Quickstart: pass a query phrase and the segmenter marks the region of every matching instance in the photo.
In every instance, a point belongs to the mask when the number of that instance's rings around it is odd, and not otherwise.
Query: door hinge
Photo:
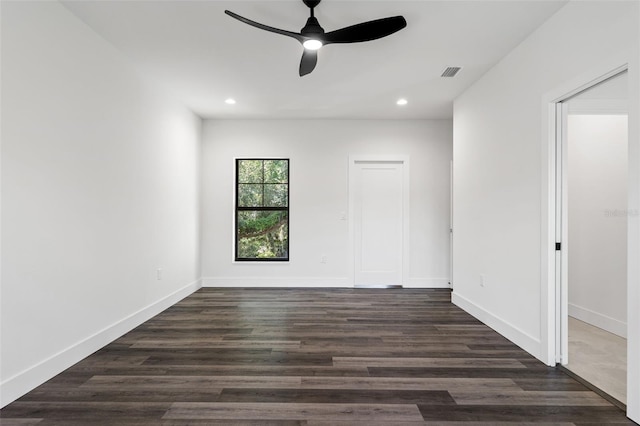
[[[556,242],[555,245],[555,249],[556,251],[560,251],[561,249],[561,244],[560,242]]]

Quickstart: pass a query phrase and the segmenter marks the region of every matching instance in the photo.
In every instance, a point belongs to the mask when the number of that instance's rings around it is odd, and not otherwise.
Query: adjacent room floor
[[[626,405],[626,377],[627,355],[626,339],[569,316],[569,363],[566,367],[579,376]]]
[[[530,424],[581,425],[631,424],[622,411],[560,371],[549,368],[451,303],[449,290],[295,289],[202,289],[1,410],[2,425],[258,425],[462,425]]]

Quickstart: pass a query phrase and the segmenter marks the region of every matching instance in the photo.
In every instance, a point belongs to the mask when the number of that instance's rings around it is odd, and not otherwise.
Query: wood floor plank
[[[45,391],[35,390],[20,399],[25,402],[48,401],[46,402],[60,401],[91,402],[156,402],[160,403],[169,401],[176,402],[214,402],[218,400],[222,389],[218,388],[192,388],[170,389],[108,389],[94,390],[86,388],[76,389],[61,388],[57,392],[47,388]]]
[[[181,348],[204,349],[228,348],[235,349],[261,349],[284,350],[294,350],[300,348],[301,341],[287,341],[269,340],[257,341],[228,340],[214,339],[192,338],[190,339],[155,339],[141,340],[129,346],[132,348],[146,349],[163,348]]]
[[[544,379],[557,377],[553,374],[551,375],[546,372],[542,375],[540,371],[535,371],[527,368],[519,369],[484,368],[480,369],[458,368],[441,368],[433,367],[429,368],[415,367],[368,367],[369,375],[373,377],[404,377],[427,378],[505,378],[520,379],[541,378],[541,374]],[[552,367],[547,370],[556,371]],[[540,389],[531,389],[535,391]]]
[[[566,376],[565,377],[551,378],[548,377],[544,378],[514,378],[514,382],[522,389],[526,391],[586,391],[589,389],[582,384],[575,381]]]
[[[356,346],[346,345],[341,348],[323,348],[315,349],[312,347],[303,347],[297,348],[293,347],[273,348],[274,351],[283,352],[287,352],[291,354],[312,351],[317,354],[331,354],[334,358],[404,358],[414,358],[441,359],[445,358],[458,359],[477,359],[482,358],[495,360],[499,358],[512,360],[529,359],[527,356],[515,351],[479,351],[463,350],[459,351],[447,350],[438,350],[436,346],[423,349],[419,349],[415,347],[402,347],[388,348],[383,346],[379,348],[370,347],[366,348]],[[518,367],[509,367],[512,368],[527,368],[522,365]]]
[[[292,403],[312,403],[335,404],[343,403],[356,404],[416,404],[421,403],[433,405],[441,405],[455,404],[455,402],[447,391],[437,390],[406,390],[388,389],[384,390],[350,389],[267,389],[225,388],[217,400],[223,402],[269,402]]]
[[[276,426],[342,425],[359,426],[459,426],[518,425],[593,426],[630,424],[624,413],[559,370],[548,367],[450,302],[450,290],[296,289],[223,289],[203,288],[63,372],[0,411],[0,425],[77,426],[198,426]]]
[[[502,422],[498,423],[494,422],[440,422],[425,421],[421,422],[402,422],[394,423],[393,426],[498,426],[575,426],[574,423],[568,422]],[[308,426],[389,426],[389,423],[379,422],[375,422],[370,423],[364,422],[337,422],[315,421],[309,421],[305,424]]]
[[[308,420],[306,423],[307,426],[389,426],[389,422],[379,421],[349,421],[347,422],[339,421]],[[424,421],[404,421],[400,422],[394,422],[392,426],[426,426],[431,424]]]
[[[162,426],[195,426],[199,425],[212,426],[307,426],[307,421],[283,420],[236,420],[232,419],[218,420],[209,420],[190,420],[186,421],[172,420],[164,420],[159,424]]]
[[[256,388],[301,388],[301,378],[294,376],[95,376],[79,387],[93,390],[108,389],[146,389],[151,390],[158,389],[203,388],[201,387],[220,389],[231,387]]]
[[[166,419],[210,419],[215,420],[230,419],[299,420],[304,419],[330,421],[423,421],[422,417],[416,405],[412,404],[313,404],[303,403],[299,404],[281,403],[174,403],[164,417]]]
[[[103,367],[93,368],[86,368],[74,366],[64,374],[80,374],[84,382],[92,376],[87,377],[87,372],[92,372],[96,375],[121,375],[125,373],[132,376],[141,375],[157,376],[161,375],[174,376],[190,375],[201,376],[333,376],[338,377],[351,376],[356,377],[369,376],[368,370],[363,367],[335,368],[331,366],[298,366],[276,365],[150,365],[145,365],[137,367],[131,367],[127,369]]]
[[[510,379],[492,379],[442,378],[436,379],[426,378],[390,378],[368,377],[303,377],[301,380],[301,387],[307,389],[379,389],[410,390],[446,390],[450,391],[455,390],[461,391],[471,389],[478,392],[497,391],[518,391],[522,389]]]
[[[451,390],[450,392],[452,396],[459,405],[510,405],[525,406],[529,405],[542,406],[611,406],[612,404],[590,391],[571,391],[557,392],[533,391],[483,392]]]
[[[41,425],[43,420],[42,418],[32,419],[4,419],[0,418],[0,426],[22,426]]]
[[[434,333],[428,334],[417,330],[413,333],[381,337],[385,344],[398,345],[416,345],[420,344],[424,345],[437,344],[452,344],[464,342],[467,347],[474,344],[502,344],[507,340],[495,333],[479,333],[472,335],[466,335],[462,336],[454,333]],[[513,349],[512,343],[502,346]]]
[[[94,420],[88,425],[86,420],[78,420],[70,419],[66,420],[48,419],[42,421],[38,426],[147,426],[151,425],[156,426],[307,426],[307,421],[265,420],[236,420],[232,419],[218,420],[205,419],[195,420],[179,420],[162,419],[151,422],[141,419],[112,419],[105,418]]]
[[[484,368],[520,369],[527,368],[519,360],[511,359],[491,359],[469,358],[400,358],[392,357],[388,358],[376,357],[333,357],[333,364],[338,367],[358,366],[375,367],[428,367],[451,368],[469,368],[473,369]]]
[[[118,402],[108,401],[104,402],[66,401],[17,401],[2,409],[2,418],[40,418],[85,420],[88,424],[94,419],[108,418],[115,419],[130,419],[134,418],[145,419],[149,421],[158,421],[167,411],[173,403],[165,402]]]
[[[594,407],[574,406],[514,406],[510,405],[472,406],[455,405],[451,406],[438,406],[418,405],[421,413],[427,422],[444,421],[467,422],[489,422],[494,425],[503,422],[563,422],[580,423],[585,422],[595,425],[624,424],[633,425],[634,423],[627,419],[622,411],[612,406],[598,406]]]

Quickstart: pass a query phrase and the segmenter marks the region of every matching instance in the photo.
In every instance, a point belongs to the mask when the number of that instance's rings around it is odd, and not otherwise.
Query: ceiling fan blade
[[[251,20],[243,17],[228,10],[224,10],[226,14],[242,22],[257,28],[274,33],[283,35],[291,37],[297,40],[301,43],[304,42],[304,38],[301,34],[268,26]]]
[[[310,73],[313,71],[317,64],[318,52],[306,49],[305,49],[301,60],[299,72],[300,76],[301,77]]]
[[[339,43],[349,43],[362,42],[374,40],[390,35],[406,27],[407,23],[403,16],[395,16],[366,22],[347,27],[327,33],[323,37],[324,44]]]

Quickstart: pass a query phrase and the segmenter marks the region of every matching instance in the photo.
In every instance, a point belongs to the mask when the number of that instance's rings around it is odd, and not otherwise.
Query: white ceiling
[[[318,65],[313,73],[302,78],[297,75],[303,47],[293,39],[253,28],[224,14],[225,8],[266,25],[298,32],[306,22],[309,10],[300,0],[272,1],[62,1],[68,9],[124,54],[139,71],[174,94],[202,118],[390,118],[413,119],[451,117],[453,100],[560,8],[567,0],[437,1],[324,0],[316,9],[316,16],[327,31],[382,17],[403,15],[408,23],[407,28],[386,38],[366,43],[327,46],[320,51]],[[447,66],[462,66],[463,70],[454,78],[444,79],[439,76]],[[409,105],[397,107],[395,101],[401,97],[408,98]],[[229,107],[223,101],[231,96],[238,104]]]

